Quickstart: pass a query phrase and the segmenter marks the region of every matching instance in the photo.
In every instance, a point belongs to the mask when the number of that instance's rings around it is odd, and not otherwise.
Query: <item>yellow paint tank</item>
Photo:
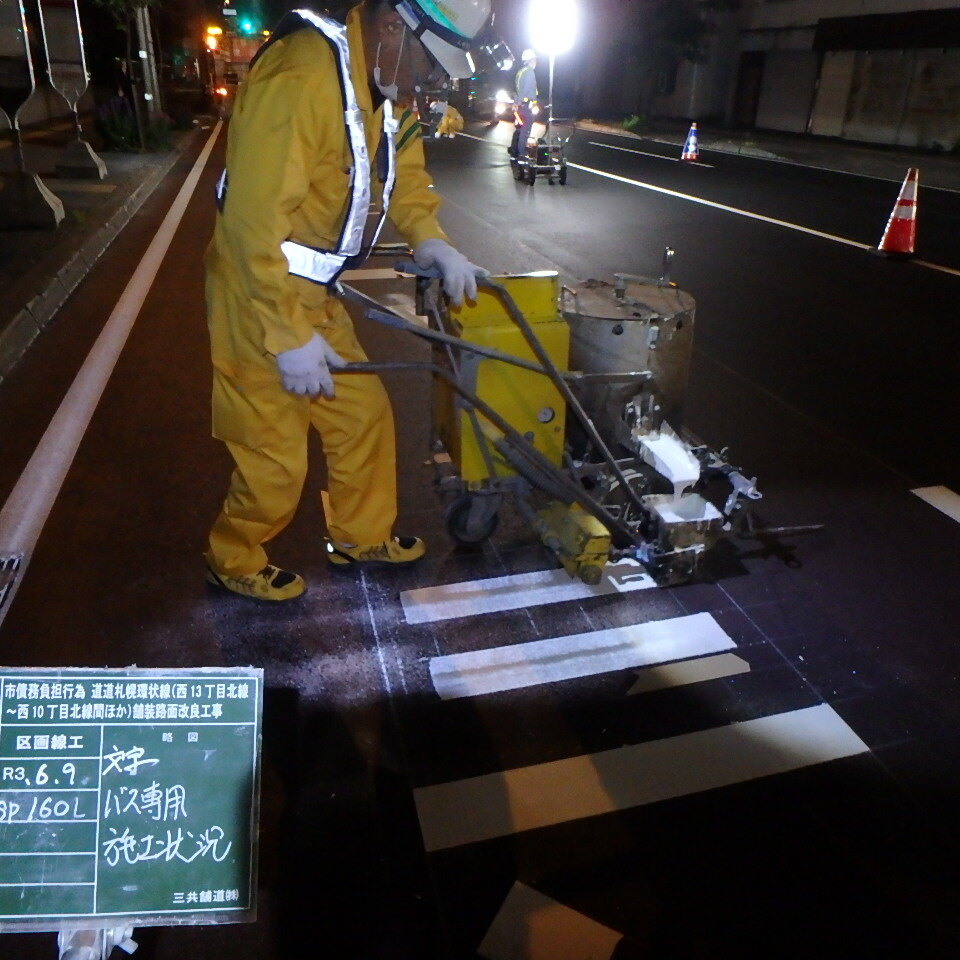
[[[564,440],[565,402],[548,377],[495,360],[478,358],[460,350],[460,385],[489,405],[554,464],[561,467]],[[493,278],[507,290],[554,364],[561,370],[567,370],[569,349],[569,328],[559,309],[559,281],[555,271]],[[482,288],[475,303],[449,307],[448,332],[474,343],[536,363],[537,359],[520,329],[516,326],[500,296]],[[450,456],[457,473],[468,485],[479,487],[491,476],[467,409],[452,389],[438,376],[434,386],[434,429]],[[516,472],[490,446],[498,479],[513,476]],[[492,440],[499,436],[499,431],[478,413],[476,417],[484,434]],[[434,361],[449,368],[445,347],[434,348]]]

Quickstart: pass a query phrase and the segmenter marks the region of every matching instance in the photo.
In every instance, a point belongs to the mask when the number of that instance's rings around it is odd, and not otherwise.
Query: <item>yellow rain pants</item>
[[[206,560],[216,572],[234,577],[257,572],[268,562],[263,546],[293,519],[307,473],[307,436],[311,425],[319,431],[327,464],[331,537],[347,543],[375,544],[389,537],[396,513],[395,430],[389,400],[379,379],[372,375],[334,374],[334,399],[298,397],[283,390],[275,361],[276,353],[302,346],[318,331],[346,360],[365,360],[346,310],[324,287],[290,274],[279,245],[287,238],[317,248],[335,248],[346,207],[351,160],[336,64],[326,39],[306,28],[279,40],[263,54],[240,89],[230,126],[227,151],[228,191],[206,258],[208,318],[213,364],[213,435],[225,442],[236,464],[225,501],[210,534]],[[446,238],[435,219],[439,201],[425,172],[418,120],[408,111],[401,113],[397,142],[397,177],[388,216],[412,247],[426,238]],[[357,8],[347,18],[353,84],[365,125],[369,155],[373,158],[382,128],[382,109],[372,109]]]
[[[455,108],[448,106],[443,117],[437,127],[437,133],[442,136],[452,136],[463,129],[464,123],[463,117]]]

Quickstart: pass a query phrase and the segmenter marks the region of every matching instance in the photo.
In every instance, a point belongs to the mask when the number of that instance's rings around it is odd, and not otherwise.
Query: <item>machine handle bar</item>
[[[530,460],[563,488],[572,501],[576,502],[608,528],[615,546],[621,549],[642,546],[644,541],[619,518],[610,513],[602,504],[590,497],[582,487],[567,476],[539,451],[518,431],[485,402],[462,386],[450,371],[439,365],[427,362],[357,363],[335,369],[334,373],[347,373],[356,374],[403,370],[421,370],[430,372],[444,379],[454,391],[475,408],[510,440]]]

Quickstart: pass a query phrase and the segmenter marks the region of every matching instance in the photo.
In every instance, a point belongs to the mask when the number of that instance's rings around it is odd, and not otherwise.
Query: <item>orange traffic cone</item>
[[[909,168],[877,250],[882,254],[889,257],[902,258],[911,257],[914,253],[916,230],[916,215],[918,176],[918,168]]]
[[[693,122],[690,128],[682,153],[681,160],[686,161],[696,161],[699,159],[698,136],[697,123]]]

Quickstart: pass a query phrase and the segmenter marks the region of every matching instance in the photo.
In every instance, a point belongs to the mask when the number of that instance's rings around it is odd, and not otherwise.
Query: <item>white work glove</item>
[[[419,243],[414,250],[414,259],[417,265],[425,269],[437,268],[441,272],[446,293],[455,304],[460,305],[465,296],[473,301],[477,297],[477,278],[484,278],[490,275],[488,271],[471,263],[467,258],[445,241],[435,238],[425,240]]]
[[[322,336],[315,332],[310,340],[304,346],[279,353],[275,357],[284,389],[293,394],[315,396],[320,393],[329,398],[334,397],[334,385],[329,368],[340,368],[346,365],[346,361],[333,350]]]

